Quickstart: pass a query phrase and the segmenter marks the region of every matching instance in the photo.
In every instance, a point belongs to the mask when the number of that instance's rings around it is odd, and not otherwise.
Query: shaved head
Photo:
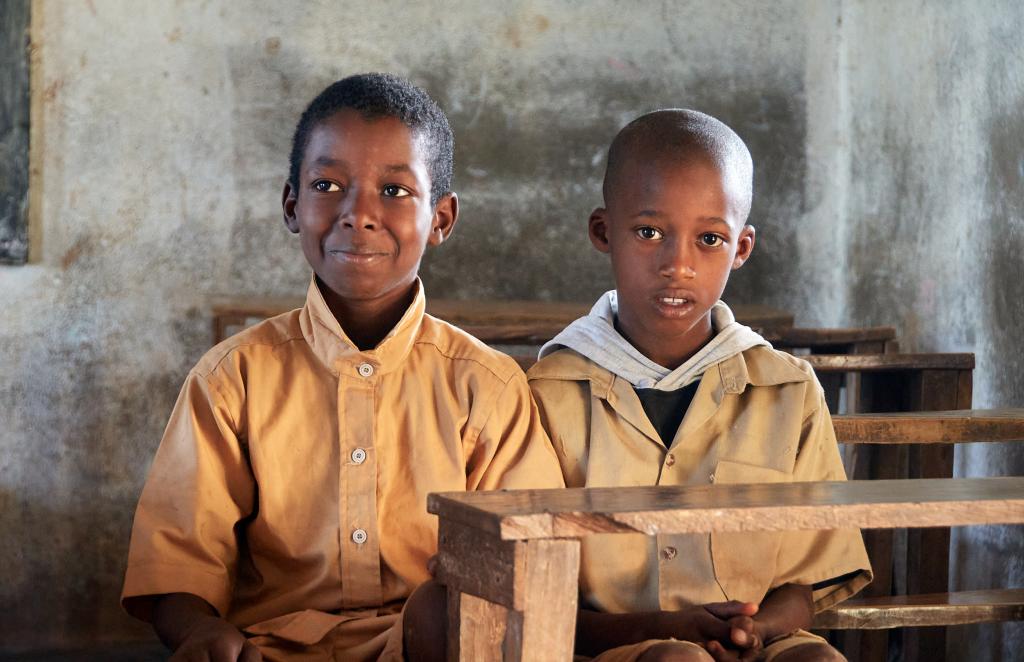
[[[609,206],[621,186],[631,181],[633,165],[643,162],[669,167],[702,162],[712,164],[720,173],[741,224],[745,222],[749,214],[752,198],[752,160],[748,149],[740,137],[724,123],[704,113],[686,109],[662,109],[645,114],[630,123],[619,132],[610,146],[603,188],[605,206]]]

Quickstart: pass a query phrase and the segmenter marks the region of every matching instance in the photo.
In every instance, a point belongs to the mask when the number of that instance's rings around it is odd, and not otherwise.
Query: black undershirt
[[[682,388],[672,391],[664,391],[653,389],[634,389],[648,418],[659,435],[662,442],[666,447],[670,446],[690,404],[691,404],[700,382],[698,380]]]

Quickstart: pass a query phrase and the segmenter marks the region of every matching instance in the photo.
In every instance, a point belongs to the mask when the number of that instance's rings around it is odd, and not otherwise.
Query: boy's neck
[[[616,315],[614,326],[617,332],[642,354],[658,365],[669,370],[674,370],[691,358],[713,338],[715,334],[709,314],[684,337],[678,340],[670,340],[652,337],[648,337],[641,333],[631,335],[620,323],[619,319]]]
[[[379,297],[368,300],[351,300],[343,298],[326,286],[318,278],[318,284],[326,304],[338,322],[345,334],[360,351],[373,350],[392,331],[402,318],[415,298],[418,286],[415,281],[405,290],[393,296]]]

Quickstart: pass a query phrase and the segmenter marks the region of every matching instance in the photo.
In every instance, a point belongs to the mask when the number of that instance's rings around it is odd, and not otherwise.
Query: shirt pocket
[[[777,559],[784,532],[774,531],[711,533],[710,540],[711,552],[716,579],[728,599],[749,602],[760,603],[771,588],[776,574]],[[719,460],[714,475],[715,484],[744,484],[792,482],[792,476],[787,472],[769,468],[725,460]]]

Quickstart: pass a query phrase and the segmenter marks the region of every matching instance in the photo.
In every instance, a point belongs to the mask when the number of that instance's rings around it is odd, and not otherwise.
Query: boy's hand
[[[759,608],[757,604],[732,601],[724,603],[715,603],[704,605],[704,609],[714,616],[724,621],[724,636],[715,637],[706,641],[705,647],[717,662],[726,662],[754,660],[763,648],[763,639],[754,617]]]
[[[221,618],[214,616],[203,616],[195,620],[169,662],[261,662],[263,658],[257,647],[248,642],[239,630]]]
[[[750,617],[757,613],[758,607],[755,603],[747,603],[736,601],[730,601],[696,606],[679,612],[687,621],[676,638],[705,645],[711,642],[729,641],[734,629],[741,627],[745,621],[736,621],[735,626],[731,623],[737,619],[751,620]]]
[[[217,615],[217,611],[208,603],[198,596],[186,593],[175,593],[162,596],[155,603],[153,613],[153,625],[162,642],[175,651],[170,662],[261,662],[263,658],[257,647],[248,642],[239,630]]]

